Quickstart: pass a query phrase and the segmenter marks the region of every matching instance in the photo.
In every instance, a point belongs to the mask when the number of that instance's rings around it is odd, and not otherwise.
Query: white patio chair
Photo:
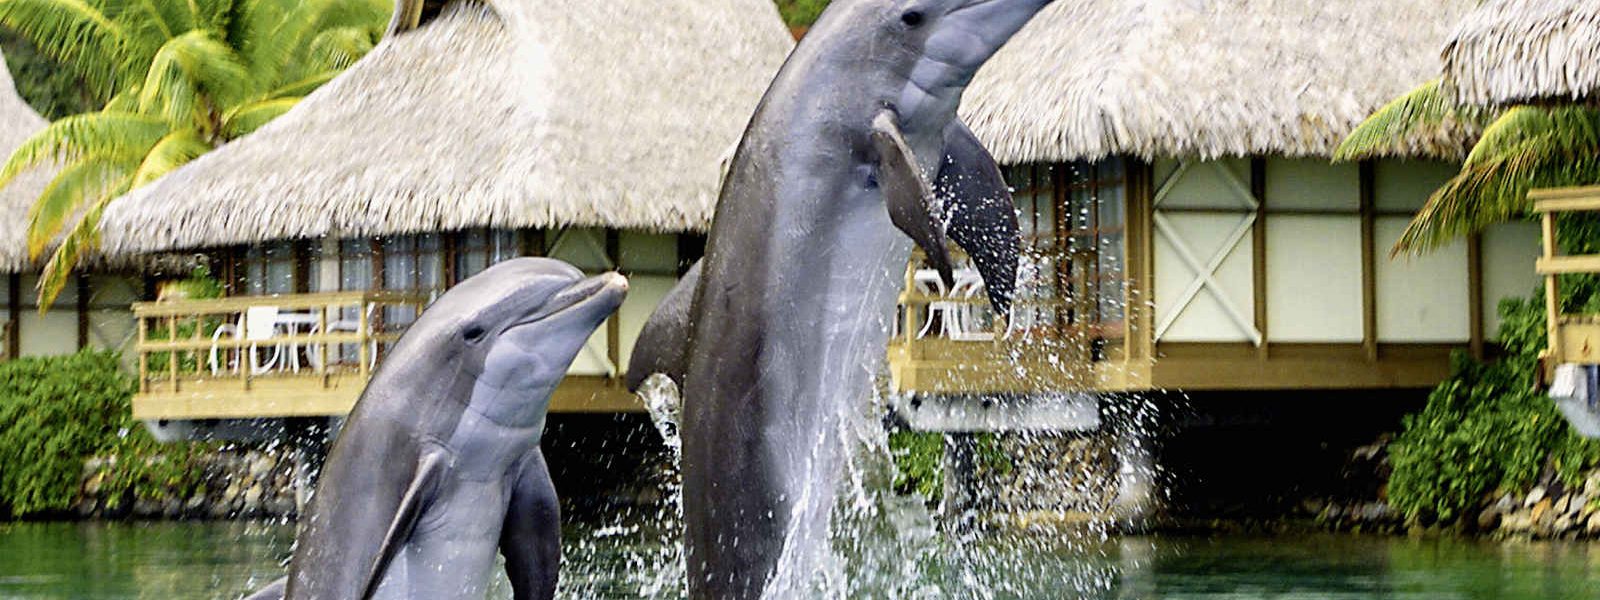
[[[958,341],[987,341],[994,339],[994,334],[983,317],[992,310],[988,305],[970,302],[951,302],[953,307],[949,312],[951,324],[946,330],[946,337]],[[968,300],[979,298],[985,289],[981,276],[975,269],[966,268],[955,271],[955,285],[949,295],[954,298]]]
[[[925,295],[940,297],[945,297],[948,291],[945,287],[942,279],[936,269],[917,269],[913,274],[913,280],[918,292]],[[934,300],[928,304],[924,318],[924,325],[917,334],[918,339],[925,338],[932,328],[935,321],[935,314],[940,315],[941,333],[948,327],[949,315],[955,305],[951,302]]]
[[[360,332],[360,319],[338,319],[328,322],[327,329],[328,333],[341,332]],[[324,368],[320,353],[321,344],[313,342],[306,345],[307,361],[314,371],[321,372]],[[368,363],[368,369],[375,369],[378,351],[376,339],[369,342]],[[363,310],[366,314],[366,322],[370,325],[374,322],[373,317],[377,307],[377,303],[367,303]],[[322,332],[317,326],[313,325],[309,331],[314,335]],[[332,312],[338,312],[340,308],[334,307],[323,309]],[[330,356],[335,354],[334,348],[330,348]],[[336,361],[340,359],[336,356],[331,356]]]
[[[247,355],[252,375],[264,374],[277,366],[283,353],[282,343],[273,346],[270,358],[264,363],[260,362],[259,350],[260,342],[271,340],[274,336],[278,311],[277,306],[256,306],[247,308],[240,318],[237,324],[222,324],[213,332],[208,364],[214,377],[221,371],[218,342],[225,335],[231,336],[234,340],[251,342],[245,347],[236,349],[236,358]],[[240,368],[237,358],[234,367],[235,373]]]

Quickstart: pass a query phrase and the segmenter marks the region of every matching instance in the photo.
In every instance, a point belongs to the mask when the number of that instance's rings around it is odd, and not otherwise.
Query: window
[[[392,290],[419,291],[437,291],[443,289],[443,265],[441,255],[441,241],[440,234],[431,234],[396,236],[384,239],[381,244],[384,267],[382,288]]]
[[[297,292],[294,245],[288,241],[279,241],[266,244],[252,245],[244,250],[243,288],[245,295],[287,294]]]
[[[1084,334],[1095,343],[1123,336],[1125,315],[1124,248],[1126,177],[1122,159],[1108,161],[1020,165],[1006,168],[1006,180],[1013,189],[1022,238],[1022,258],[1019,270],[1018,307],[1014,310],[1013,327],[1034,331],[1056,328],[1060,334]]]
[[[454,281],[458,282],[478,273],[495,263],[522,255],[520,237],[516,230],[490,229],[474,229],[457,234],[454,256]]]

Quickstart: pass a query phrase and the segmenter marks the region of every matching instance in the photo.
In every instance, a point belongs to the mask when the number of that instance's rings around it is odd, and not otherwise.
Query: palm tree
[[[1500,109],[1454,106],[1435,79],[1413,90],[1377,110],[1349,134],[1335,152],[1335,160],[1354,160],[1379,154],[1415,132],[1468,123],[1482,128],[1482,134],[1464,161],[1460,171],[1431,195],[1392,249],[1391,254],[1422,252],[1448,244],[1453,238],[1477,232],[1490,225],[1521,217],[1527,213],[1526,193],[1530,188],[1600,184],[1600,110],[1584,105],[1519,105]]]
[[[52,302],[81,258],[97,244],[99,217],[113,199],[231,140],[247,134],[289,109],[299,100],[371,49],[381,35],[393,3],[387,0],[0,0],[0,25],[12,29],[82,78],[103,109],[58,119],[19,146],[0,169],[0,187],[9,184],[20,172],[49,163],[61,168],[31,209],[28,240],[29,254],[36,258],[55,245],[40,281],[40,306]]]

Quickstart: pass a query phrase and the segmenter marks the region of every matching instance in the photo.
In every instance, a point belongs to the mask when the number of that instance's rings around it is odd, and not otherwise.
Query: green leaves
[[[190,467],[188,446],[159,446],[130,415],[130,401],[134,388],[133,379],[121,372],[116,353],[85,351],[70,356],[16,359],[0,363],[0,466],[0,515],[22,516],[68,509],[77,498],[85,461],[96,456],[117,458],[111,477],[101,486],[115,495],[134,492],[141,482],[158,479],[172,482],[170,489],[144,485],[143,496],[160,493],[185,494],[199,484],[200,473]]]
[[[1449,244],[1453,239],[1476,232],[1488,226],[1523,216],[1527,210],[1526,193],[1532,187],[1600,184],[1600,113],[1588,106],[1516,106],[1501,110],[1457,106],[1441,92],[1437,79],[1424,84],[1378,109],[1345,138],[1335,152],[1335,160],[1355,160],[1383,154],[1400,147],[1401,141],[1411,135],[1461,122],[1481,125],[1482,133],[1457,175],[1434,192],[1391,250],[1391,255],[1410,252],[1422,252]]]
[[[17,149],[0,171],[0,187],[27,169],[54,164],[62,169],[36,203],[30,217],[29,248],[35,256],[57,244],[40,284],[41,307],[47,307],[74,268],[98,243],[98,217],[114,198],[152,181],[217,146],[251,132],[290,109],[298,101],[372,48],[387,23],[390,4],[384,0],[0,0],[0,24],[14,29],[45,53],[82,75],[104,106],[101,111],[61,118]]]

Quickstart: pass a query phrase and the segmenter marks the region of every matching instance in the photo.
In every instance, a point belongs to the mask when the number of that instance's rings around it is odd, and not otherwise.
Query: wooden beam
[[[1547,316],[1547,344],[1548,359],[1545,366],[1550,369],[1564,361],[1560,353],[1561,346],[1559,334],[1560,320],[1560,308],[1558,278],[1555,273],[1541,271],[1545,280],[1545,297]],[[1540,263],[1557,259],[1557,233],[1554,213],[1545,212],[1541,217],[1542,235],[1542,255],[1536,262]]]
[[[10,273],[8,277],[8,305],[7,309],[9,329],[6,341],[6,352],[8,360],[20,357],[20,339],[22,332],[20,324],[21,308],[21,275],[16,273]]]
[[[1574,186],[1570,187],[1529,189],[1528,199],[1534,201],[1537,208],[1539,202],[1576,199],[1595,199],[1600,206],[1600,186]]]
[[[1537,272],[1542,275],[1573,274],[1600,273],[1600,254],[1595,255],[1557,256],[1540,257],[1535,264]]]
[[[77,349],[82,350],[88,347],[90,343],[90,321],[89,317],[90,303],[90,283],[87,275],[80,273],[75,276],[75,289],[76,293],[75,308],[77,323]]]
[[[621,339],[620,328],[620,317],[615,313],[606,319],[607,359],[620,375],[623,367],[620,344]],[[614,269],[621,271],[620,250],[620,232],[608,227],[605,231],[605,250],[608,260]]]
[[[1363,329],[1362,345],[1367,361],[1376,361],[1378,357],[1378,339],[1376,305],[1376,260],[1374,203],[1375,185],[1374,166],[1371,161],[1360,161],[1358,168],[1361,247],[1362,307]]]
[[[1250,192],[1256,202],[1256,216],[1252,233],[1252,250],[1253,254],[1252,277],[1255,326],[1261,337],[1261,341],[1257,346],[1259,359],[1267,360],[1269,356],[1268,304],[1267,293],[1268,277],[1266,257],[1267,247],[1266,160],[1261,157],[1253,157],[1250,162]]]
[[[1474,358],[1482,361],[1485,357],[1485,342],[1484,319],[1485,311],[1482,266],[1482,253],[1481,234],[1473,233],[1467,237],[1469,313],[1469,351]]]

